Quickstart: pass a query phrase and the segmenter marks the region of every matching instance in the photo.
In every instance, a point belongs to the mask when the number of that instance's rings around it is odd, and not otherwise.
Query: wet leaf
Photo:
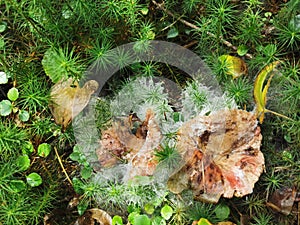
[[[20,170],[24,171],[28,169],[30,166],[30,160],[28,156],[29,155],[22,155],[24,156],[19,156],[17,159],[16,163],[17,165],[20,169]]]
[[[27,176],[26,177],[27,182],[31,187],[35,187],[40,185],[41,183],[42,185],[42,179],[40,175],[34,172],[32,173]]]
[[[112,225],[123,225],[123,222],[122,217],[121,217],[117,215],[115,215],[112,220]]]
[[[8,81],[8,77],[6,73],[4,72],[0,72],[0,84],[6,84]],[[1,45],[0,48],[1,50]]]
[[[51,146],[47,143],[43,143],[39,145],[38,148],[38,155],[42,157],[46,157],[50,154],[51,150]]]
[[[0,103],[0,115],[3,116],[8,116],[12,111],[13,107],[10,101],[8,100],[2,100]]]
[[[25,110],[20,110],[19,113],[19,119],[23,122],[24,122],[28,121],[30,116],[28,112]]]
[[[219,222],[215,225],[237,225],[232,222],[228,221],[227,221],[223,221],[225,222]]]
[[[228,218],[230,213],[230,209],[227,205],[221,204],[219,205],[215,208],[214,212],[217,218],[222,221]]]
[[[186,189],[191,189],[196,199],[207,202],[213,203],[217,203],[220,197],[231,198],[234,196],[239,197],[252,193],[254,186],[264,169],[264,157],[260,149],[262,137],[260,133],[260,129],[257,125],[256,115],[247,111],[246,110],[223,110],[208,116],[202,116],[200,115],[185,123],[182,126],[178,131],[178,139],[176,147],[184,162],[178,172],[172,175],[167,182],[168,188],[172,193],[179,193]],[[220,217],[225,217],[229,210],[224,207],[224,216],[218,211]],[[220,137],[219,131],[226,130],[222,139]]]
[[[173,211],[172,207],[171,207],[168,205],[164,205],[162,209],[161,208],[161,213],[162,217],[166,220],[169,220],[171,217],[173,213]]]
[[[242,45],[238,46],[237,52],[239,56],[244,56],[248,51],[248,47],[245,45]]]
[[[270,197],[267,203],[267,206],[278,212],[282,213],[285,215],[289,215],[291,212],[296,198],[297,192],[298,191],[294,188],[283,187],[283,188],[275,190]]]
[[[26,185],[24,181],[20,180],[13,180],[9,182],[9,185],[12,191],[15,192],[20,192],[26,189]]]
[[[139,215],[134,218],[134,222],[133,225],[150,225],[151,223],[150,218],[149,220],[148,216],[144,215]]]
[[[247,74],[247,68],[246,64],[241,58],[229,55],[221,55],[219,58],[220,62],[226,67],[227,71],[227,75],[231,75],[234,79],[246,74]]]
[[[17,100],[19,96],[19,92],[17,88],[14,87],[10,89],[9,90],[7,94],[8,99],[12,101],[16,101]]]
[[[174,38],[178,36],[179,34],[179,33],[176,27],[173,27],[168,31],[167,38]]]

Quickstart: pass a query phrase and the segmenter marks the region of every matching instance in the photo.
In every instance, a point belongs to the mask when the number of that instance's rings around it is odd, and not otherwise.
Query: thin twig
[[[57,150],[56,147],[54,147],[55,153],[58,159],[60,165],[67,179],[72,186],[73,186],[72,182],[65,169],[62,162]]]
[[[178,23],[176,22],[180,20],[182,16],[181,16],[178,18],[172,23],[161,30],[162,31],[164,31],[168,29],[174,25],[176,23]]]
[[[154,4],[158,7],[157,8],[162,10],[170,16],[171,16],[175,18],[177,17],[170,11],[164,7],[162,3],[161,4],[156,2],[155,0],[152,0],[153,4]],[[179,18],[178,19],[178,20],[187,26],[192,28],[196,30],[198,30],[201,28],[183,19]],[[237,47],[233,45],[233,44],[221,37],[219,37],[220,41],[228,47],[234,49],[232,50],[237,51]],[[218,37],[214,34],[208,31],[206,31],[206,34],[214,38],[216,38]],[[254,57],[250,54],[248,53],[244,56],[250,59],[251,59]]]

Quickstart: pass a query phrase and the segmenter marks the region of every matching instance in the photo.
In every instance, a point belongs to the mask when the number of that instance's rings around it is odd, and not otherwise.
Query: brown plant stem
[[[162,10],[167,14],[175,18],[177,17],[170,11],[163,6],[163,3],[158,3],[154,0],[152,0],[152,3],[157,6],[158,9]],[[235,51],[237,51],[237,47],[235,46],[231,43],[220,36],[219,38],[221,42],[227,46]],[[198,30],[201,28],[183,19],[179,18],[178,19],[178,20],[187,26],[196,30]],[[206,31],[206,34],[211,37],[216,38],[218,37],[214,34],[208,31]],[[245,57],[251,59],[254,57],[251,54],[247,53],[246,52]]]
[[[72,182],[66,171],[64,167],[61,159],[56,148],[57,147],[54,147],[55,153],[58,159],[60,165],[69,183],[73,186]]]

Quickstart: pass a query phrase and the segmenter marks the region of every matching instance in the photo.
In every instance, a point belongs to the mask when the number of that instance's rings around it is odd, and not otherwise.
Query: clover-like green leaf
[[[179,34],[179,33],[176,27],[172,27],[168,32],[167,37],[168,39],[177,37]]]
[[[133,225],[150,225],[151,223],[151,222],[148,216],[146,215],[139,215],[134,218],[134,222]]]
[[[230,213],[230,209],[227,205],[223,204],[218,205],[215,209],[214,212],[217,218],[221,221],[223,221],[228,218]]]
[[[34,187],[38,186],[42,184],[42,179],[40,175],[34,172],[32,173],[30,173],[27,177],[26,175],[26,180],[28,184],[32,187]]]
[[[12,180],[9,182],[9,186],[12,191],[17,193],[22,191],[26,189],[26,185],[24,181],[20,180]]]
[[[117,215],[115,215],[112,219],[112,225],[123,225],[123,222],[122,217],[121,217]]]
[[[0,73],[0,84],[6,84],[8,81],[8,77],[6,73],[2,71]],[[0,48],[1,50],[1,45]]]
[[[20,169],[21,170],[23,171],[27,170],[30,166],[30,160],[28,156],[29,155],[22,155],[23,156],[19,156],[17,159],[16,163],[17,165]]]
[[[8,99],[12,101],[16,101],[17,100],[19,96],[19,92],[17,88],[13,87],[10,89],[9,90],[7,94]]]
[[[51,150],[51,146],[47,143],[43,143],[39,145],[38,148],[38,155],[42,157],[46,157],[50,154]]]
[[[82,178],[87,179],[91,177],[93,169],[91,167],[87,166],[88,167],[84,167],[81,171],[80,173],[82,177]]]
[[[239,47],[238,45],[237,52],[239,56],[244,56],[248,51],[248,47],[245,45],[240,45]]]
[[[166,220],[169,220],[171,217],[173,213],[173,211],[172,207],[171,207],[168,205],[164,205],[162,209],[161,208],[161,213],[162,217]]]
[[[7,23],[6,22],[2,22],[0,25],[0,33],[4,32],[5,31],[7,27]]]
[[[28,112],[29,111],[24,110],[20,110],[19,113],[19,119],[23,122],[24,122],[28,121],[30,116]]]
[[[29,155],[34,152],[34,148],[32,143],[29,141],[28,141],[23,144],[22,153],[25,154]]]
[[[12,103],[8,100],[2,100],[0,103],[0,115],[3,116],[7,116],[11,113],[13,108]]]

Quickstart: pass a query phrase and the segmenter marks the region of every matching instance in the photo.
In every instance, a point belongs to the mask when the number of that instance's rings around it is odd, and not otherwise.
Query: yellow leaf
[[[229,221],[225,221],[227,222],[220,222],[215,225],[237,225]]]
[[[266,111],[266,97],[267,93],[273,74],[270,77],[263,90],[263,85],[267,76],[271,73],[280,62],[278,61],[276,61],[269,64],[262,69],[258,75],[255,80],[254,87],[254,99],[255,99],[257,115],[259,118],[260,123],[262,123],[264,119],[264,114]]]
[[[283,115],[273,111],[266,109],[267,97],[268,88],[269,88],[271,81],[274,75],[274,73],[272,73],[276,67],[280,62],[276,61],[269,64],[263,68],[257,76],[255,80],[254,87],[254,92],[253,92],[256,105],[256,114],[259,119],[260,123],[263,123],[264,117],[265,112],[269,112],[281,117],[291,120],[291,119],[286,116]],[[265,86],[264,87],[264,83],[268,75],[270,75],[270,76]]]
[[[241,58],[229,55],[221,55],[219,58],[220,62],[224,64],[227,70],[226,73],[227,75],[231,75],[233,78],[234,79],[239,77],[245,74],[247,74],[247,68],[246,64]]]
[[[198,221],[197,225],[214,225],[207,220],[208,219],[202,218]]]

